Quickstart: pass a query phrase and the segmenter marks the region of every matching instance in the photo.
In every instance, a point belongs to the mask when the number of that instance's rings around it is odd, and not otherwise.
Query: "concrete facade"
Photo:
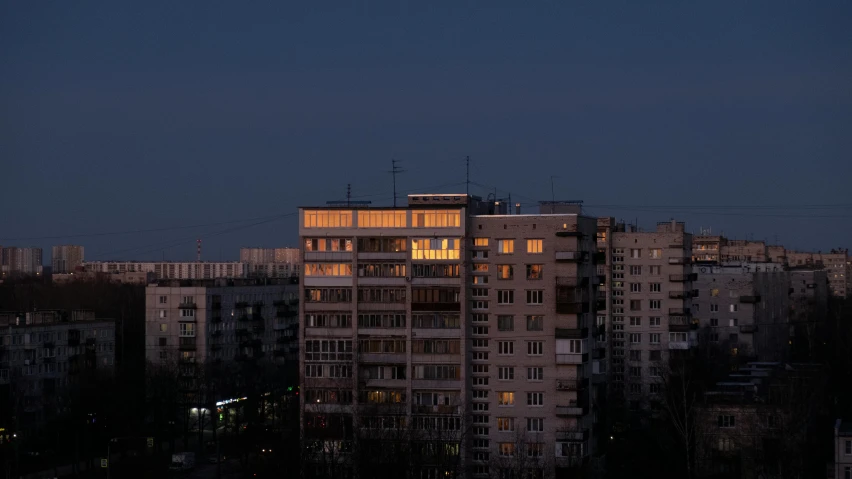
[[[316,426],[319,417],[336,420],[362,433],[358,425],[375,420],[358,415],[367,408],[382,417],[390,417],[419,434],[440,423],[449,430],[448,442],[459,444],[459,467],[474,477],[495,477],[519,445],[516,438],[524,436],[524,445],[536,451],[528,465],[547,474],[583,463],[595,452],[594,410],[597,398],[593,372],[595,271],[593,261],[595,220],[574,214],[494,215],[501,207],[466,195],[410,195],[408,208],[304,208],[299,211],[303,266],[301,278],[305,301],[300,310],[300,327],[306,346],[302,353],[302,428],[305,439],[326,444],[352,440],[352,435],[323,436]],[[433,464],[420,472],[437,475],[441,466]]]
[[[735,266],[698,265],[694,267],[697,278],[694,284],[696,294],[693,300],[696,320],[707,343],[729,351],[732,355],[762,361],[780,361],[788,358],[790,296],[790,273],[786,271],[783,265],[768,263],[758,263]]]
[[[598,323],[606,321],[606,339],[609,346],[609,359],[608,370],[613,398],[623,398],[628,401],[631,408],[643,408],[660,399],[658,395],[662,390],[661,380],[669,358],[677,354],[685,354],[697,345],[697,337],[692,317],[693,274],[691,261],[692,235],[685,232],[684,224],[676,221],[659,223],[654,232],[641,232],[630,226],[623,228],[598,220],[598,252],[606,256],[606,266],[600,272],[611,275],[605,278],[602,299],[610,301],[605,313],[598,312]]]
[[[837,419],[835,423],[834,432],[834,478],[841,479],[852,479],[852,421],[847,420]]]
[[[298,286],[288,281],[266,285],[247,280],[236,280],[232,282],[222,280],[164,281],[146,287],[146,359],[155,364],[175,361],[187,365],[202,364],[209,360],[225,362],[262,358],[279,358],[295,362],[297,358],[296,304],[298,300]]]

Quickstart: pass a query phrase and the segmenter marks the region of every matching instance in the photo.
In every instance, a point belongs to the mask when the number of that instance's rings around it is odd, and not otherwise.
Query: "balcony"
[[[694,273],[690,274],[671,274],[668,279],[672,282],[686,282],[695,281],[697,278],[697,274]]]
[[[54,349],[55,347],[55,343],[51,341],[48,341],[44,343],[44,348],[49,349]]]
[[[757,332],[758,326],[754,324],[747,324],[745,325],[741,325],[740,324],[739,329],[741,333],[748,333],[748,334]]]
[[[588,386],[589,382],[589,378],[584,378],[580,379],[556,379],[556,391],[579,391],[584,389]]]
[[[669,340],[669,350],[689,350],[692,345],[691,341],[687,340],[688,341],[673,341]]]
[[[691,314],[690,309],[688,308],[669,308],[669,315],[672,316],[690,316]]]
[[[179,351],[191,351],[196,350],[196,337],[179,337]]]
[[[588,408],[585,406],[581,406],[578,401],[569,401],[569,405],[557,405],[555,415],[558,417],[567,417],[582,416],[588,414]]]
[[[739,302],[742,303],[757,303],[761,301],[761,296],[759,295],[744,295],[739,297]]]
[[[673,257],[668,259],[668,263],[672,265],[685,265],[690,263],[690,259],[685,257]]]
[[[575,328],[555,328],[555,338],[566,339],[584,339],[588,337],[589,331],[587,327],[579,327]]]
[[[697,329],[697,323],[694,324],[690,318],[685,316],[669,316],[668,327],[670,332],[687,332],[692,329]]]
[[[236,302],[234,307],[237,309],[243,309],[249,307],[249,303],[244,301],[239,301],[241,302]]]
[[[179,309],[197,309],[197,306],[195,302],[185,302],[187,303],[182,303],[178,305]]]
[[[602,347],[597,348],[593,349],[592,358],[594,359],[601,360],[606,358],[606,348]]]
[[[245,340],[240,342],[239,347],[242,348],[258,348],[262,346],[262,341],[259,339],[253,339],[251,340]]]
[[[588,285],[589,278],[585,277],[569,276],[556,276],[556,282],[557,286],[574,287],[580,287]]]
[[[672,299],[688,299],[692,297],[692,292],[691,290],[689,291],[670,291],[669,294],[669,298]]]
[[[593,256],[593,261],[597,264],[605,264],[606,262],[606,253],[604,252],[595,252]]]
[[[587,252],[583,251],[555,251],[555,260],[561,262],[577,262],[584,261],[587,257]]]
[[[590,312],[589,304],[585,302],[565,301],[561,301],[557,300],[556,305],[556,314],[582,314]]]
[[[589,356],[587,352],[582,354],[556,354],[556,364],[561,365],[576,365],[583,364],[588,362]]]
[[[221,302],[212,302],[211,305],[211,309],[214,310],[221,310],[222,304]]]

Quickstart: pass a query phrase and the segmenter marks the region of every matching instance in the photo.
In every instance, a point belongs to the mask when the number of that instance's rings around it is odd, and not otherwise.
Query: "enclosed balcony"
[[[688,264],[690,263],[690,259],[685,257],[673,257],[668,259],[668,263],[674,265],[683,265]]]
[[[183,302],[178,305],[179,309],[197,309],[197,305],[194,301],[192,302]]]
[[[555,432],[557,441],[587,441],[590,435],[588,429],[570,428],[557,428]]]
[[[577,365],[587,363],[589,358],[589,353],[576,354],[570,353],[562,354],[556,353],[556,363],[559,365]]]
[[[557,403],[556,410],[556,417],[565,417],[582,416],[588,414],[588,405],[586,399],[581,398],[574,400],[568,400],[566,404],[561,405]]]
[[[179,337],[179,350],[184,351],[191,351],[196,349],[196,337]]]
[[[672,316],[690,316],[691,314],[690,309],[688,308],[669,308],[669,315]]]
[[[587,257],[588,253],[584,251],[555,251],[555,260],[559,262],[577,262],[584,261]]]

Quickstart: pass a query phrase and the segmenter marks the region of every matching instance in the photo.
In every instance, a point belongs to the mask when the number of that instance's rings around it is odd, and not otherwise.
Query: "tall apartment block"
[[[76,268],[82,266],[84,259],[84,247],[77,245],[61,245],[52,247],[52,274],[67,274],[75,272]]]
[[[43,256],[41,248],[22,247],[4,247],[0,249],[0,275],[3,277],[8,277],[20,275],[27,276],[37,276],[43,274]]]
[[[153,273],[156,279],[206,279],[229,278],[245,278],[247,273],[245,263],[239,262],[172,262],[168,261],[160,262],[112,261],[103,261],[101,262],[84,262],[83,266],[86,271],[100,273],[115,273],[134,272]]]
[[[298,286],[291,280],[269,280],[263,282],[245,279],[228,281],[221,280],[194,280],[188,281],[162,280],[146,287],[146,359],[154,364],[174,361],[186,365],[203,364],[209,361],[227,362],[238,361],[253,361],[261,358],[279,361],[291,361],[295,370],[298,348],[297,319]]]
[[[110,319],[97,319],[92,311],[70,311],[45,310],[25,313],[13,312],[0,312],[0,426],[8,431],[26,431],[36,429],[56,414],[61,407],[61,399],[68,396],[68,389],[79,375],[98,370],[112,370],[115,364],[116,338],[115,321]]]
[[[394,454],[401,442],[377,431],[404,430],[411,448],[416,477],[494,477],[520,469],[531,477],[560,477],[588,460],[596,449],[595,418],[603,375],[595,375],[593,320],[597,277],[593,260],[596,220],[575,214],[508,214],[505,205],[466,195],[409,195],[407,208],[325,207],[300,209],[303,299],[299,320],[305,342],[302,357],[302,434],[318,472],[327,467],[363,468],[360,458]],[[353,441],[375,454],[351,454]],[[329,451],[341,453],[329,461]]]
[[[709,346],[715,346],[745,360],[774,361],[789,360],[791,295],[790,291],[791,275],[782,265],[770,263],[754,263],[734,266],[696,265],[692,268],[697,276],[693,301],[694,316],[701,330],[702,340]]]
[[[666,370],[668,358],[680,354],[688,354],[689,350],[697,346],[697,328],[692,315],[693,282],[696,278],[691,266],[692,235],[685,232],[684,223],[674,221],[659,223],[654,232],[642,232],[630,225],[615,222],[614,218],[599,218],[597,224],[597,248],[600,255],[606,257],[606,262],[598,267],[598,272],[603,278],[599,304],[607,308],[598,310],[597,325],[605,324],[605,336],[609,350],[608,370],[613,398],[625,398],[633,409],[648,407],[649,403],[659,400],[658,394],[662,391],[661,379]]]

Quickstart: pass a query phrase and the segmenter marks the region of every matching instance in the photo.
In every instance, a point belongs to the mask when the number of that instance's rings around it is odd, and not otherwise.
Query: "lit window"
[[[416,228],[439,227],[460,227],[460,210],[412,210],[412,226]]]
[[[498,431],[503,432],[509,432],[514,431],[514,418],[508,417],[498,417],[497,419]]]
[[[531,253],[536,254],[543,252],[543,239],[527,239],[527,253]]]
[[[407,227],[406,211],[402,210],[359,210],[357,216],[359,228],[376,228],[380,227],[393,228],[402,228]]]
[[[527,264],[526,267],[526,276],[528,280],[538,280],[542,278],[543,265],[539,264]]]
[[[499,279],[513,279],[513,265],[497,265],[497,271]]]
[[[352,276],[352,265],[349,263],[305,263],[303,269],[305,276]]]
[[[654,249],[650,249],[649,252],[649,257],[652,259],[661,259],[662,257],[662,249],[656,248]]]
[[[352,227],[352,211],[330,210],[304,210],[304,221],[303,226],[306,228],[325,228]]]
[[[503,406],[514,406],[514,392],[498,392],[498,405]]]
[[[487,247],[489,243],[489,239],[487,238],[474,238],[473,242],[473,246],[478,247]]]
[[[413,260],[440,260],[459,259],[459,240],[452,238],[430,238],[426,239],[412,239],[411,255]]]
[[[514,251],[514,240],[508,239],[498,240],[498,254],[512,254]]]

